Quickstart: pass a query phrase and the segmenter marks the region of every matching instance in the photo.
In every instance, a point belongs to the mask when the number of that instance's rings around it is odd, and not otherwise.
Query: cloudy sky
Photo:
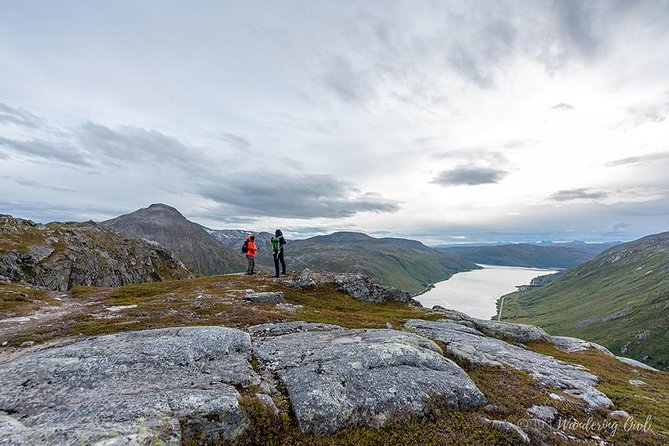
[[[106,219],[161,201],[176,207],[188,218],[213,228],[283,229],[294,238],[340,230],[416,238],[428,243],[545,240],[628,240],[669,229],[669,1],[482,0],[478,1],[188,1],[26,1],[0,2],[0,212],[40,221]]]

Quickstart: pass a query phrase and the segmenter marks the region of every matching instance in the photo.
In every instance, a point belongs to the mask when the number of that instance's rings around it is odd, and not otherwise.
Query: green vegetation
[[[551,334],[578,337],[602,344],[618,355],[629,356],[660,368],[669,368],[669,249],[663,245],[669,236],[661,235],[622,245],[606,252],[595,259],[568,272],[563,276],[541,287],[507,295],[504,302],[503,320],[541,326]]]

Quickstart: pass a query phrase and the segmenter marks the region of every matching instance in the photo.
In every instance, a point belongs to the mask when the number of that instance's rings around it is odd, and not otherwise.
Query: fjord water
[[[500,297],[516,290],[516,286],[530,284],[531,280],[536,277],[556,272],[557,270],[490,265],[480,265],[484,269],[464,272],[456,274],[448,280],[436,283],[433,289],[415,298],[425,307],[430,308],[435,305],[440,305],[446,308],[463,312],[473,317],[484,319],[489,319],[496,314],[496,301]]]

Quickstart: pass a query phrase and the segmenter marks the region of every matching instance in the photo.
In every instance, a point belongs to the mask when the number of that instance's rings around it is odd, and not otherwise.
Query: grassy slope
[[[124,286],[114,289],[79,287],[72,291],[73,297],[82,303],[87,313],[74,313],[61,322],[14,334],[9,346],[16,346],[25,340],[43,341],[82,334],[99,334],[148,328],[201,325],[220,325],[238,327],[277,320],[305,320],[311,322],[333,323],[352,328],[383,327],[388,321],[398,330],[407,318],[425,317],[426,310],[397,303],[375,304],[359,302],[329,286],[303,291],[292,289],[267,277],[257,276],[228,275],[203,277],[188,280]],[[605,422],[603,413],[587,414],[567,399],[562,402],[551,401],[527,373],[506,368],[498,369],[461,364],[495,408],[489,413],[482,409],[459,410],[435,404],[430,412],[420,417],[407,417],[400,414],[378,429],[352,425],[332,435],[307,435],[300,433],[297,423],[289,410],[276,415],[253,398],[256,388],[244,389],[240,403],[251,421],[250,430],[239,442],[243,445],[347,445],[366,446],[386,444],[402,445],[516,445],[519,441],[512,435],[499,432],[482,423],[481,416],[518,423],[526,416],[525,410],[535,404],[552,404],[559,409],[562,417],[575,417],[583,421],[592,416],[595,422]],[[537,343],[529,347],[564,360],[584,364],[603,379],[599,388],[610,396],[618,406],[640,420],[652,414],[654,433],[626,432],[621,428],[617,434],[606,439],[620,445],[652,445],[669,441],[666,422],[669,418],[669,381],[666,373],[657,374],[635,370],[597,352],[578,354],[565,354],[548,345]],[[248,288],[270,291],[284,291],[287,303],[304,306],[295,313],[278,310],[275,305],[242,303],[242,290]],[[543,444],[564,446],[593,444],[586,441],[587,432],[572,430],[573,439],[568,442],[542,430]],[[138,305],[119,312],[110,312],[104,308],[116,305]],[[628,384],[628,379],[643,379],[648,385],[639,389]],[[288,408],[288,399],[284,396],[274,398],[279,407]],[[16,313],[26,311],[21,302],[16,302]],[[198,438],[191,438],[185,444],[200,444]],[[11,285],[12,291],[20,291],[21,286]],[[42,305],[48,305],[49,301],[40,296]],[[533,444],[538,444],[539,438],[533,435]],[[448,347],[442,344],[442,348],[448,356]]]
[[[594,260],[568,272],[562,277],[540,288],[513,293],[505,298],[503,320],[539,325],[552,334],[571,336],[591,340],[606,346],[615,353],[641,360],[657,367],[669,368],[669,251],[656,251],[634,253],[628,257],[611,263],[611,250]]]
[[[307,268],[318,271],[345,272],[358,272],[377,279],[381,283],[403,289],[414,295],[419,293],[433,283],[448,279],[455,273],[480,268],[467,260],[457,258],[430,248],[417,241],[389,238],[376,239],[362,234],[335,233],[329,236],[321,236],[293,242],[286,246],[286,255],[289,269],[300,269]]]

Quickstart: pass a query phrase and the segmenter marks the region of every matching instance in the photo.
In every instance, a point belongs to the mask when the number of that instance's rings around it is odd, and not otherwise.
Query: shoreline
[[[499,318],[499,309],[501,298],[530,286],[533,280],[539,277],[555,273],[557,270],[549,270],[542,268],[532,267],[500,265],[479,265],[480,269],[467,271],[472,274],[454,274],[448,279],[429,284],[419,293],[412,297],[428,308],[439,305],[469,314],[474,317],[493,320]],[[457,275],[459,279],[452,283],[450,279]],[[503,320],[505,315],[501,314]]]

